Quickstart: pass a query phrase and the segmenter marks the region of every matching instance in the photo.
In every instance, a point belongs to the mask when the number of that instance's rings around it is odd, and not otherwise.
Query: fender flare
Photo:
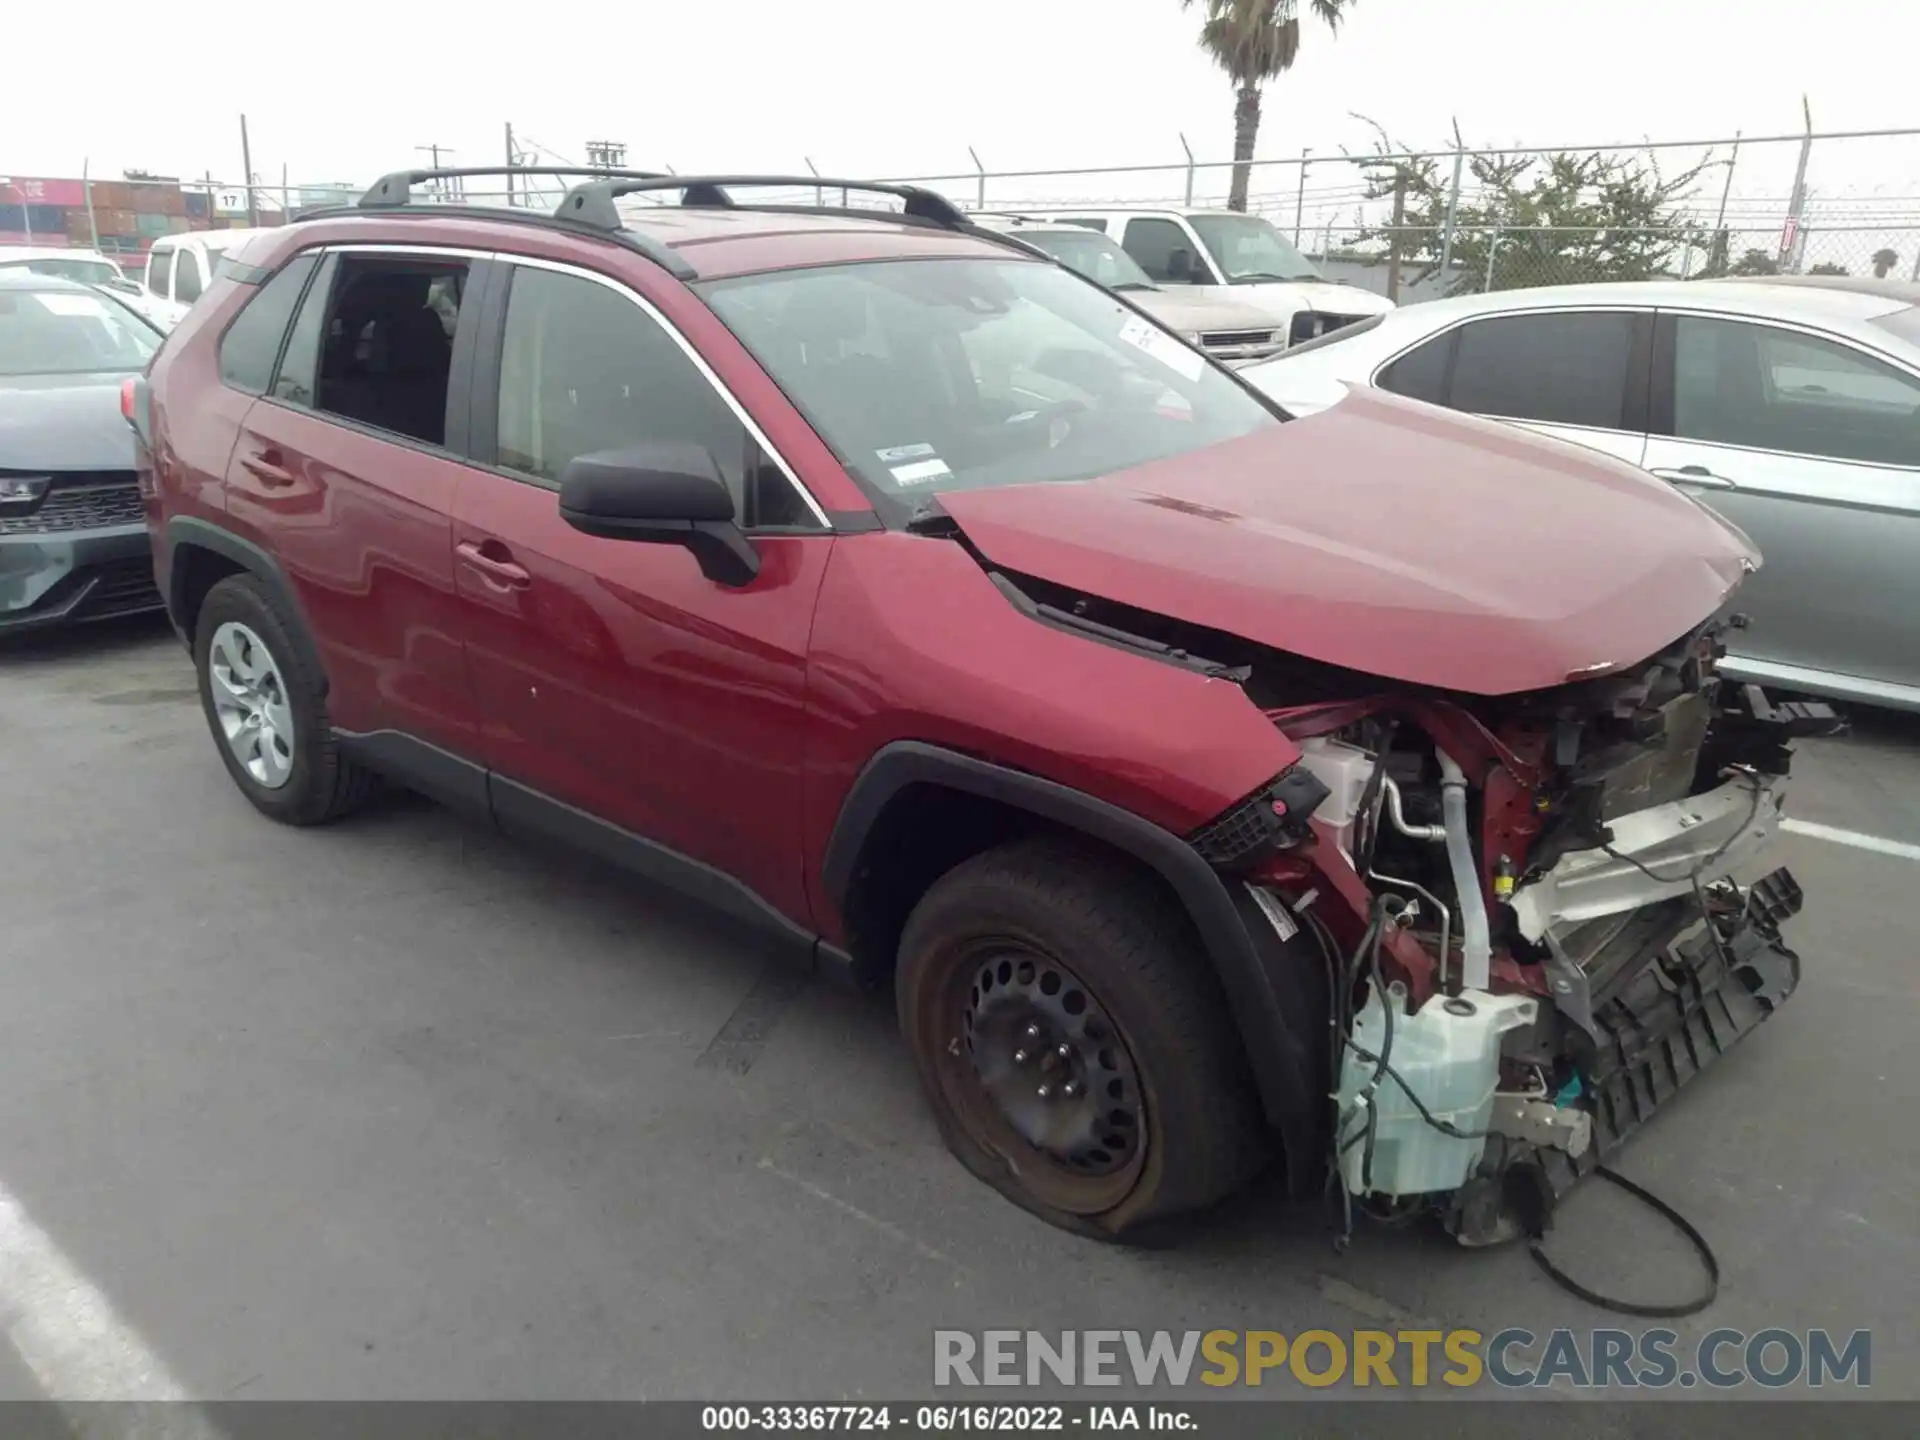
[[[1240,885],[1217,872],[1182,838],[1139,815],[1062,784],[924,742],[902,741],[886,745],[869,760],[846,793],[825,851],[821,874],[827,895],[843,914],[868,835],[896,795],[915,784],[944,786],[1020,809],[1116,848],[1153,869],[1167,882],[1187,912],[1233,1013],[1268,1123],[1281,1134],[1294,1187],[1309,1190],[1321,1179],[1313,1162],[1323,1148],[1329,1080],[1321,1037],[1326,1025],[1324,960],[1303,930],[1284,942]]]
[[[209,521],[188,515],[168,518],[162,537],[167,585],[164,598],[169,616],[189,648],[194,640],[184,625],[186,569],[177,562],[182,547],[203,549],[222,556],[269,588],[288,614],[298,622],[294,628],[294,643],[301,647],[313,673],[320,677],[323,696],[328,683],[312,628],[290,580],[275,558],[259,545]]]

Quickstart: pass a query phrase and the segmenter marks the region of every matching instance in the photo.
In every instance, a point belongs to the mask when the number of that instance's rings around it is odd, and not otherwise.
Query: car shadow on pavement
[[[163,612],[155,611],[76,624],[28,630],[12,634],[0,633],[0,670],[16,667],[83,663],[151,647],[155,639],[171,635],[170,623]],[[183,646],[179,652],[183,668],[190,663]]]

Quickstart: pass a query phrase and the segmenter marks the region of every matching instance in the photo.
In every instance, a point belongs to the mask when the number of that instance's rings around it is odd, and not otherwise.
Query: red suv
[[[1276,1153],[1298,1191],[1332,1190],[1380,1214],[1431,1209],[1468,1242],[1525,1229],[1661,1101],[1787,998],[1800,970],[1778,929],[1800,900],[1786,871],[1738,885],[1777,826],[1790,736],[1830,718],[1715,679],[1717,618],[1756,559],[1746,538],[1682,493],[1602,455],[1374,393],[1297,422],[1121,298],[914,188],[845,182],[886,209],[751,202],[771,185],[841,199],[843,181],[601,174],[578,182],[556,213],[409,203],[419,172],[388,177],[359,203],[258,236],[223,270],[130,392],[160,591],[193,656],[216,749],[244,796],[269,817],[304,826],[341,816],[383,775],[521,833],[565,840],[766,926],[814,965],[896,991],[899,1020],[950,1148],[976,1175],[1054,1223],[1109,1236],[1215,1201]]]

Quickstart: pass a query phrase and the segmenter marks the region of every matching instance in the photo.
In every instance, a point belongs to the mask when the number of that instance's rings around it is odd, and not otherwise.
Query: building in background
[[[24,245],[96,247],[103,253],[129,264],[139,263],[156,238],[189,231],[242,227],[249,224],[245,189],[157,176],[115,180],[90,180],[10,175],[0,182],[0,245]],[[283,213],[279,191],[255,186],[260,226],[282,224]]]

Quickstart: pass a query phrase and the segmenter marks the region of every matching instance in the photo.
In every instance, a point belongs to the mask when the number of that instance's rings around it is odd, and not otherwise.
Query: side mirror
[[[1167,269],[1169,279],[1177,283],[1194,283],[1193,257],[1190,251],[1183,247],[1176,247],[1168,254]]]
[[[710,453],[702,446],[676,442],[658,442],[579,456],[570,461],[561,475],[559,506],[563,521],[584,533],[610,539],[682,545],[691,550],[707,578],[732,586],[746,585],[759,573],[760,556],[736,522],[732,497]]]

